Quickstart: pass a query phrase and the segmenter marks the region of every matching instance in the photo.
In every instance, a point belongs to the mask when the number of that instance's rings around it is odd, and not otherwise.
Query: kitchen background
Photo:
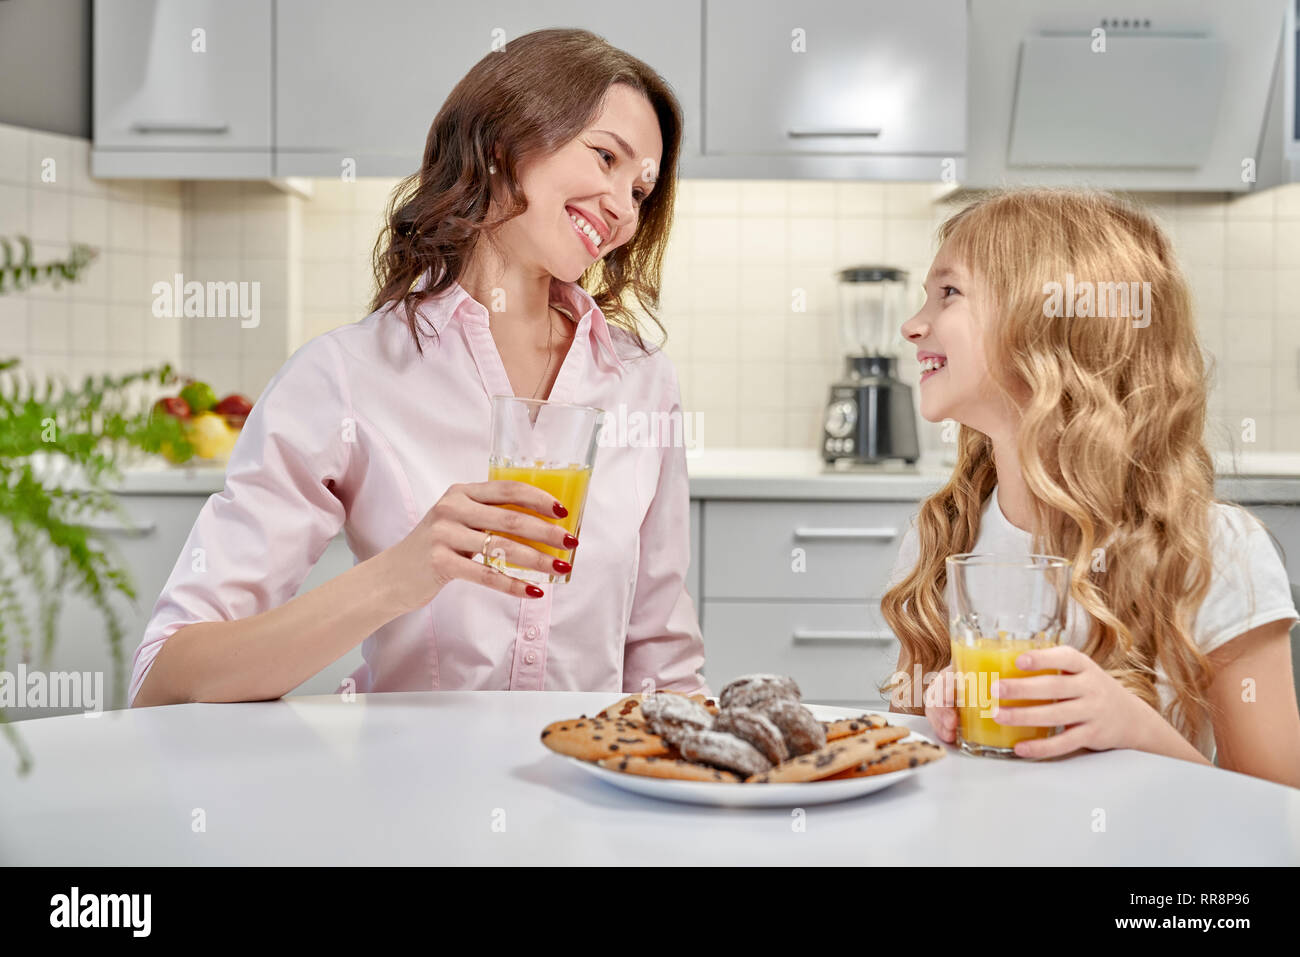
[[[985,185],[1092,183],[1126,191],[1156,214],[1173,240],[1192,288],[1203,345],[1215,367],[1207,441],[1214,451],[1244,453],[1220,463],[1219,496],[1245,504],[1273,533],[1294,582],[1300,546],[1300,194],[1300,88],[1295,67],[1299,0],[1237,0],[1232,4],[1142,0],[1143,19],[1116,19],[1095,0],[831,0],[793,6],[786,0],[660,0],[650,18],[637,5],[499,0],[473,5],[421,0],[0,0],[0,238],[31,237],[35,264],[65,261],[76,243],[99,250],[77,282],[0,294],[0,352],[36,372],[75,378],[172,364],[216,390],[255,399],[291,353],[315,336],[368,314],[371,253],[390,191],[418,162],[428,127],[444,97],[496,35],[578,23],[654,65],[686,106],[679,201],[665,264],[660,314],[703,454],[690,458],[691,557],[685,580],[704,629],[709,670],[724,677],[756,669],[796,675],[809,699],[876,707],[871,689],[897,666],[896,644],[878,609],[906,522],[948,475],[943,425],[917,419],[922,461],[915,469],[825,471],[818,453],[830,384],[843,376],[836,272],[850,265],[883,264],[909,272],[908,311],[918,306],[938,226]],[[112,656],[103,614],[83,595],[64,592],[49,669],[120,678],[199,511],[224,482],[220,457],[197,468],[171,468],[159,455],[127,468],[114,497],[124,515],[97,515],[92,526],[136,584],[140,599],[122,614],[122,656]],[[153,285],[184,281],[258,283],[260,319],[155,317]],[[359,52],[391,48],[394,23],[429,42],[431,56],[389,59],[381,70]],[[298,590],[314,589],[354,563],[343,535],[333,538]],[[359,646],[294,691],[327,694],[361,663]],[[914,350],[899,343],[901,378],[919,394]],[[1105,58],[1084,42],[1099,25],[1111,38]],[[37,659],[15,641],[1,667]],[[51,708],[9,709],[10,718],[45,717]],[[20,577],[23,602],[45,598]],[[805,292],[807,311],[793,312],[794,289]]]
[[[0,299],[0,344],[31,369],[73,376],[106,371],[126,372],[169,361],[218,390],[256,396],[290,353],[315,335],[365,316],[373,285],[368,262],[394,178],[308,179],[304,196],[261,181],[97,180],[90,175],[89,140],[0,124],[0,236],[30,235],[36,263],[64,258],[71,243],[87,243],[101,251],[76,284],[38,286]],[[967,198],[940,183],[683,179],[665,268],[661,315],[668,333],[665,348],[679,370],[685,407],[702,415],[705,447],[817,447],[828,384],[840,376],[843,352],[837,333],[835,271],[851,264],[884,262],[908,270],[913,306],[934,250],[936,227]],[[1217,365],[1208,438],[1214,449],[1241,448],[1241,421],[1255,422],[1254,451],[1300,452],[1300,183],[1254,193],[1138,193],[1174,239],[1193,290],[1202,341]],[[152,285],[179,272],[188,279],[260,282],[261,318],[257,328],[243,328],[237,318],[155,318]],[[942,449],[941,426],[920,422],[923,452]],[[901,364],[904,380],[915,386],[919,370],[907,347]],[[791,289],[807,289],[807,313],[791,313]]]

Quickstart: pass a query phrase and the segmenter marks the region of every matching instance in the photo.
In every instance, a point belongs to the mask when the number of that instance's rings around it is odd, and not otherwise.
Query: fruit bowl
[[[227,462],[252,405],[244,396],[235,393],[218,400],[216,394],[208,384],[190,380],[178,395],[159,399],[154,407],[154,414],[167,415],[179,420],[182,433],[190,446],[191,450],[177,449],[169,440],[162,443],[161,454],[174,465],[189,465],[199,462],[207,464]]]

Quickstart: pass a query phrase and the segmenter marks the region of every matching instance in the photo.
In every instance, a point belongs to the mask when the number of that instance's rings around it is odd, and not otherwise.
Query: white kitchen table
[[[946,758],[879,792],[841,803],[806,807],[801,818],[791,809],[726,809],[660,802],[614,788],[544,748],[538,734],[550,720],[593,713],[619,698],[616,694],[524,692],[436,692],[359,695],[350,703],[330,694],[239,704],[193,704],[32,720],[18,725],[36,763],[29,776],[18,778],[12,749],[0,740],[0,865],[704,864],[919,865],[1294,865],[1300,863],[1300,791],[1223,770],[1131,751],[1084,753],[1046,763],[973,758],[950,748]],[[925,718],[892,716],[925,734]]]

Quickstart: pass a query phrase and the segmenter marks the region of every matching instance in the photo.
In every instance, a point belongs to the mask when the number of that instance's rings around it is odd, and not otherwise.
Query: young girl
[[[901,643],[898,673],[888,685],[895,710],[926,713],[939,736],[953,742],[956,722],[944,589],[946,556],[966,552],[1061,555],[1073,561],[1067,632],[1061,646],[1021,656],[1024,669],[1059,669],[1060,674],[1001,681],[994,696],[1055,702],[995,712],[1003,725],[1065,727],[1059,735],[1016,744],[1017,755],[1042,759],[1082,749],[1132,748],[1209,764],[1217,750],[1219,766],[1300,787],[1300,722],[1292,676],[1289,629],[1297,617],[1285,571],[1265,529],[1244,510],[1214,500],[1214,466],[1203,442],[1208,384],[1187,287],[1167,238],[1147,215],[1106,194],[1034,189],[995,194],[953,216],[940,230],[941,246],[926,281],[926,305],[901,328],[906,338],[938,371],[923,373],[919,402],[924,419],[960,422],[958,461],[948,485],[925,501],[904,540],[882,611]]]
[[[491,396],[505,394],[593,406],[618,414],[681,416],[677,374],[662,352],[645,347],[626,301],[632,295],[652,318],[659,296],[659,270],[671,220],[681,129],[681,108],[666,83],[645,64],[583,30],[545,30],[523,36],[483,58],[453,90],[431,125],[420,170],[398,187],[375,255],[377,293],[369,317],[312,340],[289,359],[255,404],[229,462],[224,489],[206,502],[157,604],[133,663],[131,704],[269,699],[285,694],[363,641],[365,663],[352,677],[354,691],[493,689],[640,691],[655,686],[692,693],[702,690],[703,643],[684,580],[689,558],[688,493],[684,448],[653,442],[598,448],[571,582],[545,589],[512,579],[472,559],[499,551],[514,565],[565,574],[569,564],[499,535],[503,532],[568,550],[577,544],[559,526],[501,506],[516,505],[546,517],[566,514],[553,496],[519,482],[487,481]],[[358,564],[308,594],[292,597],[326,546],[342,528]]]

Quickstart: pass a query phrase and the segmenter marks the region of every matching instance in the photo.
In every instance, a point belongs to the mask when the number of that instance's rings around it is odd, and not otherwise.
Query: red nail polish
[[[536,598],[540,598],[544,596],[543,590],[535,585],[530,584],[526,586],[526,593],[529,597]]]
[[[553,566],[556,572],[562,574],[566,574],[570,573],[572,567],[570,563],[566,561],[558,559],[553,560]]]
[[[579,543],[577,538],[570,534],[565,534],[563,541],[563,545],[569,549],[575,548]]]
[[[553,505],[553,512],[559,517],[568,517],[568,509],[558,502]]]

